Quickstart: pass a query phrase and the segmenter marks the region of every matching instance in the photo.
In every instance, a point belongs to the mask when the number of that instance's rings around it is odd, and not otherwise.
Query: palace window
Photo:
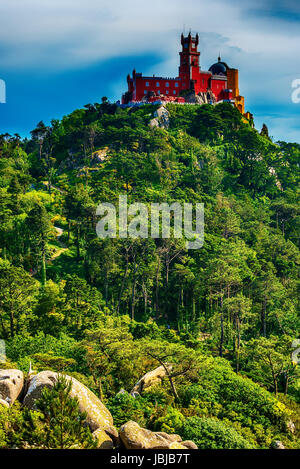
[[[175,84],[175,87],[178,87],[179,86],[177,81]]]
[[[166,94],[168,95],[169,94],[169,90],[166,90]]]
[[[173,94],[176,95],[176,90],[175,91],[174,89]]]
[[[146,82],[146,87],[149,87],[149,82]]]
[[[165,86],[168,87],[169,87],[169,82],[166,82]]]
[[[158,82],[156,82],[156,86],[159,87],[160,85],[160,83]]]

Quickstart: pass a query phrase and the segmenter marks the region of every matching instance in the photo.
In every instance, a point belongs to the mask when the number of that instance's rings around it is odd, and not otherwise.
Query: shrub
[[[152,405],[143,400],[143,398],[139,396],[135,398],[125,391],[123,392],[119,392],[115,397],[108,399],[107,406],[111,413],[114,419],[114,424],[119,427],[131,419],[136,422],[140,425],[145,427],[147,419],[151,415],[152,411]]]
[[[181,412],[174,408],[169,407],[168,411],[166,415],[157,419],[154,425],[154,429],[158,431],[163,431],[169,433],[175,433],[180,432],[185,419],[184,418],[183,414]]]
[[[218,420],[211,418],[189,417],[184,422],[181,428],[181,437],[186,440],[191,440],[195,442],[199,449],[250,449],[255,447],[239,434],[235,429],[230,426],[225,424]]]
[[[201,412],[202,405],[198,406],[200,411],[200,416],[204,415],[217,416],[220,418],[227,418],[232,421],[238,421],[244,426],[248,426],[252,429],[255,424],[261,425],[264,429],[274,425],[280,430],[284,430],[287,421],[291,416],[286,406],[282,404],[269,392],[247,378],[240,376],[235,373],[226,365],[219,364],[214,367],[207,367],[200,371],[201,375],[201,380],[196,384],[181,387],[180,392],[182,403],[185,407],[195,406],[195,402],[205,403],[203,415]],[[220,405],[215,406],[216,403]]]

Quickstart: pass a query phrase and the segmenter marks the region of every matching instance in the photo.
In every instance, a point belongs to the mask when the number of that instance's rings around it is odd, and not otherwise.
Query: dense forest
[[[19,135],[0,134],[0,338],[5,340],[7,360],[0,368],[18,368],[26,373],[30,364],[35,371],[54,370],[77,378],[99,396],[113,415],[117,428],[130,419],[151,430],[178,433],[202,448],[270,448],[278,440],[287,448],[300,448],[300,374],[296,352],[291,359],[293,341],[299,337],[299,176],[300,144],[272,141],[266,126],[259,133],[228,102],[215,105],[166,105],[169,121],[150,126],[158,106],[152,105],[123,109],[103,98],[101,103],[89,104],[48,125],[41,122],[32,130],[30,139],[21,139]],[[203,248],[187,251],[184,239],[171,238],[101,239],[96,234],[96,208],[100,202],[118,203],[119,194],[127,196],[129,202],[205,203],[205,234]],[[0,447],[9,448],[28,440],[28,412],[18,403],[9,409],[0,409]],[[159,385],[153,386],[137,397],[129,393],[139,378],[163,363],[172,363],[172,373]]]

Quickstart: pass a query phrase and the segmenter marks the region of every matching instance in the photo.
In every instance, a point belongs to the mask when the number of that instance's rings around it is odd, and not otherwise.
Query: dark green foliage
[[[109,409],[114,417],[114,424],[118,427],[124,424],[130,420],[136,421],[141,427],[146,427],[147,421],[151,415],[153,410],[153,406],[149,405],[143,398],[139,397],[135,398],[123,390],[115,396],[109,400],[107,405]]]
[[[282,406],[278,405],[276,399],[258,385],[250,380],[242,377],[236,374],[231,370],[223,366],[210,363],[206,367],[202,367],[199,372],[202,376],[198,384],[194,384],[181,388],[180,393],[182,400],[182,404],[188,407],[198,402],[203,411],[204,415],[214,415],[221,419],[228,419],[239,422],[241,425],[253,428],[258,424],[266,428],[273,425],[284,431],[286,423],[290,417],[289,411]]]
[[[22,448],[24,444],[23,434],[24,428],[24,413],[22,412],[20,404],[17,402],[12,406],[8,408],[1,405],[0,408],[0,449]],[[33,421],[36,419],[36,415],[34,413],[31,417]]]
[[[235,429],[230,426],[225,424],[218,420],[209,418],[190,417],[186,419],[181,429],[181,435],[186,440],[191,440],[195,442],[199,449],[253,449],[255,447],[239,434]]]

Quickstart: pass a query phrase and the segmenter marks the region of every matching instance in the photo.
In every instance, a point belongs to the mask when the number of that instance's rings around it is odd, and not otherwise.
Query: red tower
[[[182,51],[179,53],[180,57],[179,77],[181,78],[182,82],[182,89],[195,89],[195,82],[198,83],[200,82],[200,66],[199,62],[200,58],[200,53],[197,49],[199,42],[199,37],[197,33],[195,37],[193,37],[190,32],[186,38],[182,33],[181,38]],[[194,91],[199,92],[199,89]]]

